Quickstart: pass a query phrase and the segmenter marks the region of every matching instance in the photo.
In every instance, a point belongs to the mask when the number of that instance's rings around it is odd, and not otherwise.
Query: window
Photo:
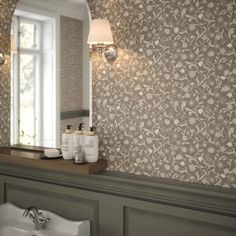
[[[55,42],[55,37],[53,21],[48,18],[29,13],[21,12],[13,17],[12,26],[12,38],[16,43],[18,49],[18,53],[12,53],[12,114],[11,119],[12,125],[11,134],[11,144],[20,144],[41,146],[56,147],[56,127],[55,123],[56,117],[55,91],[56,87],[55,72]]]

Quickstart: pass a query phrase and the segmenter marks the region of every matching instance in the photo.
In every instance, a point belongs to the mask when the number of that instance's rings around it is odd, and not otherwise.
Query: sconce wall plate
[[[116,60],[118,56],[118,53],[116,47],[112,46],[107,46],[104,51],[105,58],[106,58],[108,62],[112,62]]]
[[[0,53],[0,65],[4,64],[5,60],[5,57],[3,53]]]

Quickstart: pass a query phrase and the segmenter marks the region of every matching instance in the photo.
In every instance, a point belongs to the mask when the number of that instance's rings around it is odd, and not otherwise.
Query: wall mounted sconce
[[[0,65],[3,65],[5,61],[5,55],[2,53],[0,53]]]
[[[94,50],[98,51],[98,52],[101,57],[103,52],[104,53],[106,60],[110,62],[115,61],[118,55],[116,49],[113,45],[114,43],[110,25],[109,21],[105,19],[93,19],[91,25],[87,43],[90,45],[90,55]]]

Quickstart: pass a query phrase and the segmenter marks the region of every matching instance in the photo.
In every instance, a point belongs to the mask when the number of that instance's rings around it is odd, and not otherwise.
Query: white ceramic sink
[[[5,226],[1,228],[0,231],[0,235],[3,236],[11,235],[12,236],[22,236],[29,235],[26,231],[21,229],[9,226]]]
[[[46,225],[45,229],[40,230],[36,231],[33,222],[28,218],[23,217],[23,213],[26,209],[21,209],[10,203],[7,203],[0,205],[0,236],[90,236],[90,221],[71,221],[66,219],[51,212],[43,210],[38,210],[46,217],[50,218],[50,222]]]

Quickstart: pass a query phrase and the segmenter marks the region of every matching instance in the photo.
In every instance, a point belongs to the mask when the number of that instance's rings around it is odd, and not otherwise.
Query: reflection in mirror
[[[20,0],[12,20],[11,40],[12,50],[12,65],[11,102],[12,106],[11,111],[11,144],[21,144],[37,146],[54,147],[60,147],[61,133],[67,124],[73,125],[76,130],[78,123],[84,122],[89,127],[89,105],[90,101],[89,94],[89,56],[87,43],[90,15],[86,0],[71,1],[69,0],[44,0],[38,1],[24,0]]]

